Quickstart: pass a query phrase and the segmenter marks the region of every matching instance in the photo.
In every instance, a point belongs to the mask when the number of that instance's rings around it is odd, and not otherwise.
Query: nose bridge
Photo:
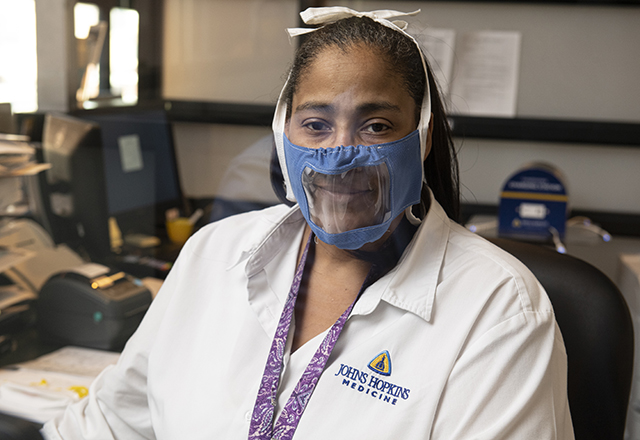
[[[336,134],[335,138],[336,146],[352,146],[356,145],[355,139],[355,135],[354,131],[351,127],[346,124],[342,125],[336,128]]]

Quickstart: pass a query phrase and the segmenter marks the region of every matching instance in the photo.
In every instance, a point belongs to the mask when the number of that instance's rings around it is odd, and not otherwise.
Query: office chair
[[[568,361],[568,398],[576,440],[623,440],[633,372],[634,340],[632,321],[628,307],[620,291],[608,277],[591,265],[581,260],[538,245],[497,238],[488,239],[517,258],[529,268],[544,287],[553,305],[557,321],[565,343]]]

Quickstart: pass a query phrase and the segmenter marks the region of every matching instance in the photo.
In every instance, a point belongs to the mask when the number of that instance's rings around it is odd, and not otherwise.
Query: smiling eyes
[[[311,121],[303,125],[308,131],[313,132],[317,132],[326,131],[330,129],[330,127],[325,123],[321,121]]]
[[[382,123],[374,123],[367,126],[366,129],[371,132],[375,133],[379,133],[384,131],[390,128],[389,126]]]
[[[327,104],[323,101],[317,101],[310,98],[300,100],[299,104],[294,100],[292,114],[286,127],[286,134],[293,143],[310,148],[332,148],[339,145],[372,145],[390,142],[400,139],[416,128],[412,117],[416,104],[409,98],[405,100],[399,99],[359,99],[363,102],[338,102],[334,104]]]
[[[301,124],[307,133],[311,135],[315,134],[320,135],[331,133],[332,129],[330,124],[322,120],[309,120],[311,121],[306,121]],[[385,133],[391,129],[390,125],[380,122],[374,122],[372,123],[365,123],[359,131],[364,134],[372,135]]]

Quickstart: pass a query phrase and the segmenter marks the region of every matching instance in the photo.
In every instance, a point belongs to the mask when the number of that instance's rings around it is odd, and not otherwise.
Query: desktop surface
[[[32,360],[38,357],[54,351],[62,347],[58,344],[47,343],[40,338],[35,327],[29,327],[13,334],[7,335],[13,347],[12,350],[5,352],[0,355],[0,368],[6,368],[12,365]],[[41,440],[42,436],[40,435],[39,430],[42,426],[41,424],[0,412],[0,439],[5,440]]]
[[[13,334],[9,335],[14,349],[5,353],[0,356],[0,367],[4,367],[31,360],[54,351],[62,347],[63,345],[45,341],[39,336],[35,327],[29,327]]]

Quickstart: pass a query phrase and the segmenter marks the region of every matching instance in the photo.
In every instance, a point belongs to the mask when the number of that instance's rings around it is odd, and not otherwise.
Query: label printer
[[[41,289],[37,303],[37,315],[38,329],[42,338],[57,343],[89,347],[99,349],[120,351],[137,328],[152,301],[152,294],[138,279],[118,271],[113,271],[103,266],[89,263],[68,271],[58,273],[50,277]]]

